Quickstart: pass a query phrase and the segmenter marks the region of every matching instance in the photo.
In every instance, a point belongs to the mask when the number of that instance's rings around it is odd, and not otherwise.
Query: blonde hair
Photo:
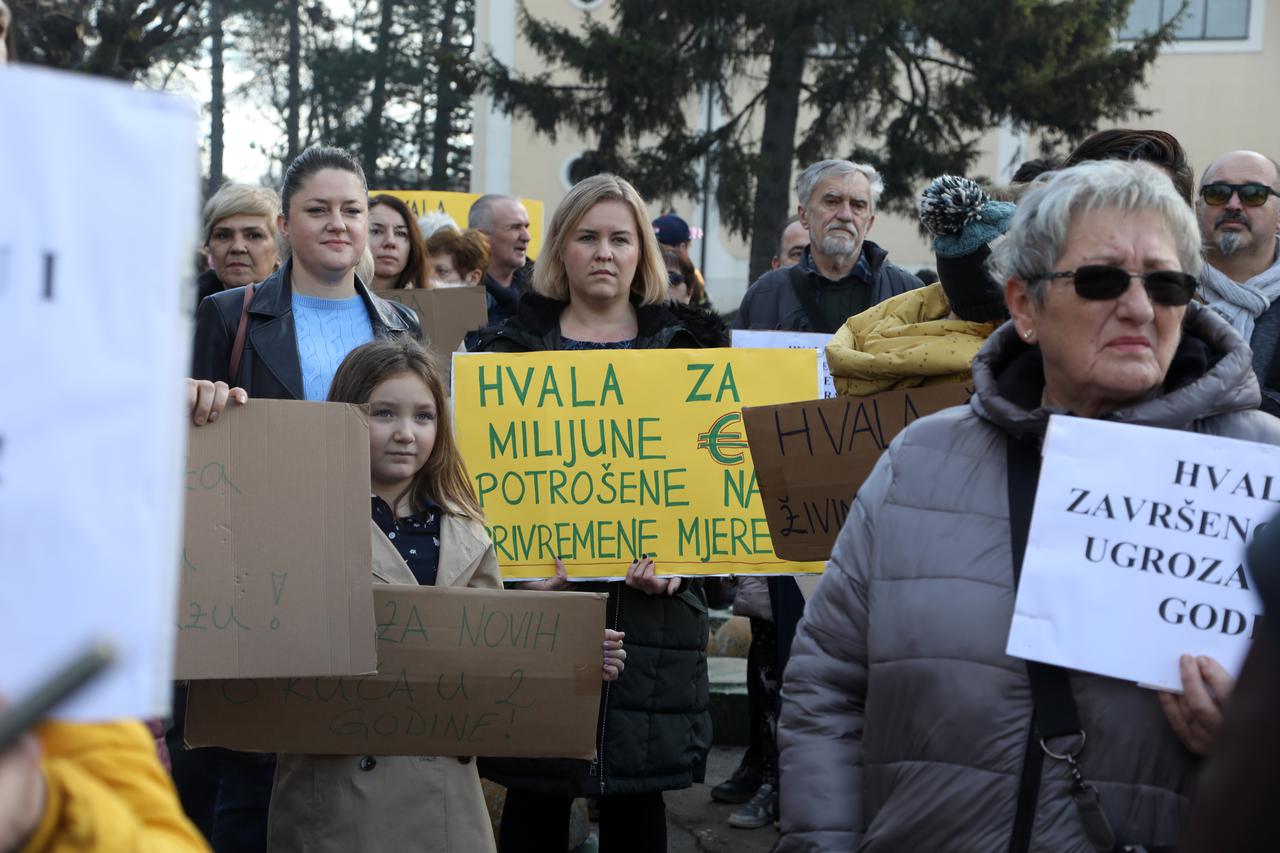
[[[239,183],[227,183],[217,190],[205,203],[202,214],[203,245],[208,245],[214,227],[221,221],[231,216],[244,215],[262,216],[266,219],[268,235],[278,242],[277,226],[278,202],[275,194],[267,189]]]
[[[668,277],[657,239],[649,222],[642,198],[627,180],[611,174],[600,174],[585,179],[576,184],[560,202],[549,225],[548,236],[534,271],[533,289],[540,294],[563,302],[571,299],[568,278],[563,259],[565,244],[582,218],[598,203],[609,201],[621,202],[630,208],[637,234],[640,256],[630,290],[639,296],[641,305],[657,304],[666,300],[668,288]]]
[[[375,261],[370,248],[367,244],[356,266],[355,271],[357,278],[368,288],[372,288],[376,265]]]
[[[376,340],[353,349],[342,362],[335,374],[328,397],[328,401],[367,405],[373,390],[385,380],[406,373],[417,376],[424,382],[435,400],[437,429],[434,446],[424,466],[415,473],[407,489],[411,509],[415,514],[425,509],[429,502],[435,501],[448,513],[484,523],[484,514],[454,437],[449,395],[445,383],[445,369],[438,358],[408,336]]]

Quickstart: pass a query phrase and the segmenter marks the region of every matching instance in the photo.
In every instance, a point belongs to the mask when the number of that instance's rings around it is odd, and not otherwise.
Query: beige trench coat
[[[332,756],[279,754],[267,826],[271,853],[346,853],[388,851],[408,853],[485,853],[496,848],[474,758],[402,756]],[[481,525],[447,514],[442,519],[440,559],[436,586],[500,589],[501,581],[494,550]],[[374,583],[416,584],[416,579],[393,545],[376,525],[372,525]]]

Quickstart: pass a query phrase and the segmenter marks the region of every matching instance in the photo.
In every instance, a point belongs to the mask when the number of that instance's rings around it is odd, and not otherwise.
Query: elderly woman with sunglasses
[[[1005,654],[1015,589],[1009,471],[1029,470],[1032,484],[1048,417],[1059,414],[1215,434],[1280,444],[1280,422],[1258,411],[1259,393],[1246,344],[1224,320],[1191,300],[1201,263],[1196,218],[1164,174],[1146,163],[1092,162],[1058,172],[1024,196],[993,260],[1012,318],[990,337],[973,363],[974,394],[969,403],[916,421],[894,440],[858,493],[824,575],[799,626],[784,683],[780,731],[783,851],[1087,851],[1113,848],[1090,841],[1087,831],[1107,822],[1117,844],[1170,849],[1177,845],[1200,756],[1210,750],[1232,679],[1211,659],[1182,658],[1183,697],[1160,694],[1118,680],[1074,672],[1060,679],[1072,696],[1090,745],[1080,756],[1080,771],[1101,797],[1093,808],[1077,808],[1065,764],[1047,759],[1023,781],[1034,708],[1027,665]]]

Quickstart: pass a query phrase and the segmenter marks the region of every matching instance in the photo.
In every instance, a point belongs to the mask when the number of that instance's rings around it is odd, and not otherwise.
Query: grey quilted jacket
[[[1007,851],[1032,707],[1026,664],[1004,653],[1014,602],[1006,476],[1005,432],[1041,437],[1051,411],[1039,405],[1044,382],[1039,353],[1021,343],[1011,323],[989,338],[973,364],[975,392],[969,404],[918,420],[895,439],[861,489],[798,630],[784,684],[780,730],[783,851]],[[1084,776],[1097,787],[1119,842],[1158,847],[1175,845],[1186,815],[1198,760],[1173,735],[1153,692],[1112,679],[1072,672],[1071,685],[1089,742],[1080,759]],[[1161,395],[1106,416],[1114,420],[1280,444],[1280,421],[1257,410],[1260,395],[1247,346],[1226,322],[1193,304],[1184,321],[1184,336]],[[1030,850],[1092,853],[1069,795],[1069,776],[1061,762],[1045,760]]]

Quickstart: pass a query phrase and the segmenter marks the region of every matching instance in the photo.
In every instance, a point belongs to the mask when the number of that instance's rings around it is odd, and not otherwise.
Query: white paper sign
[[[0,68],[0,198],[0,312],[6,328],[0,339],[4,394],[0,394],[0,634],[0,696],[16,702],[94,640],[114,646],[117,662],[55,712],[60,718],[90,721],[130,716],[163,717],[169,708],[182,512],[182,469],[185,435],[183,378],[190,366],[190,326],[179,303],[188,288],[198,212],[197,115],[191,103],[97,78],[11,66]]]
[[[734,348],[752,348],[773,349],[777,348],[800,349],[814,349],[818,356],[818,399],[834,398],[837,394],[827,362],[825,348],[833,336],[821,333],[763,330],[740,330],[736,329],[731,331],[731,343]]]
[[[1007,647],[1008,654],[1181,692],[1178,658],[1183,653],[1212,656],[1233,673],[1238,673],[1263,610],[1243,565],[1247,542],[1280,508],[1280,448],[1219,437],[1055,415],[1050,422],[1024,566]]]

